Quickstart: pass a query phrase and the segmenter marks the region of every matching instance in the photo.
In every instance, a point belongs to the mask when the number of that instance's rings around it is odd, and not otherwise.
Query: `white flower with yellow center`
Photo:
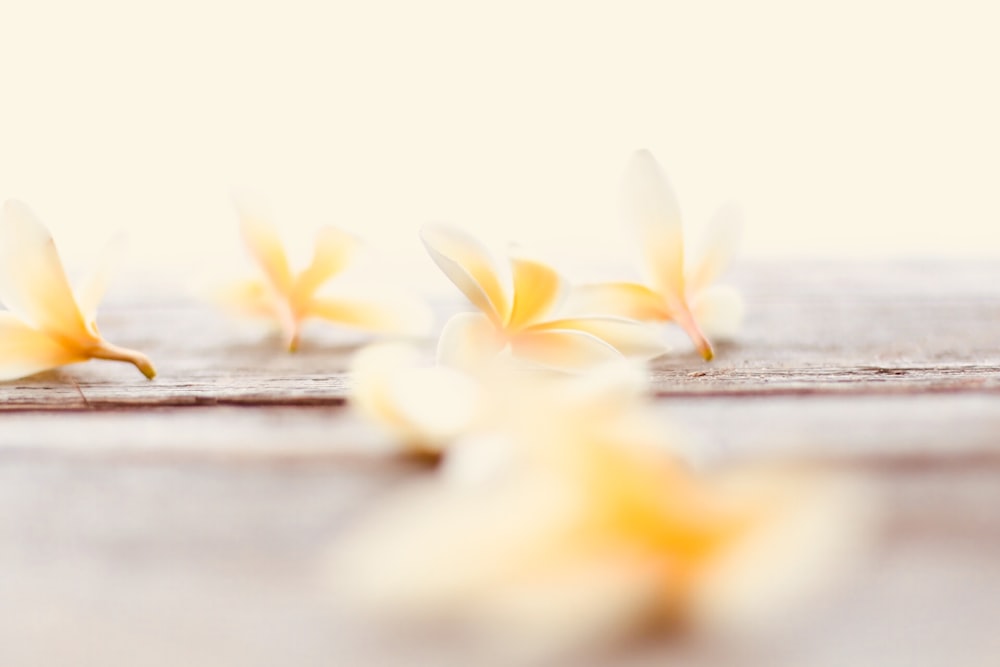
[[[109,281],[113,258],[109,252],[96,271],[74,292],[70,284],[50,233],[25,205],[16,201],[7,201],[0,216],[0,299],[9,311],[0,313],[0,380],[12,380],[64,365],[95,359],[123,361],[134,364],[147,378],[152,379],[156,373],[150,360],[139,352],[116,346],[103,339],[96,324],[97,307],[105,292]]]
[[[712,360],[714,353],[709,337],[729,338],[739,329],[744,311],[743,299],[733,287],[712,285],[728,264],[738,243],[741,226],[741,216],[734,206],[724,207],[713,220],[700,250],[689,263],[686,258],[684,234],[680,209],[675,195],[659,164],[650,152],[643,150],[632,156],[624,178],[621,204],[624,221],[637,230],[649,286],[630,282],[620,282],[583,286],[574,293],[574,311],[610,313],[645,321],[673,321],[685,331],[705,360]]]
[[[564,281],[552,267],[533,259],[514,257],[510,259],[511,281],[508,285],[501,279],[497,264],[485,248],[473,237],[452,227],[428,224],[422,231],[421,237],[431,257],[439,267],[480,312],[455,314],[446,324],[439,340],[439,361],[468,368],[506,348],[516,358],[545,367],[560,370],[580,370],[628,357],[651,358],[666,352],[666,346],[643,324],[617,316],[558,317],[554,312],[564,290]]]
[[[641,387],[620,372],[598,373],[578,378],[510,376],[500,411],[489,427],[449,449],[440,475],[416,483],[343,538],[330,558],[330,578],[339,599],[362,610],[410,624],[422,619],[449,621],[481,631],[505,648],[549,650],[613,639],[634,626],[692,621],[706,628],[751,628],[767,614],[778,618],[833,582],[854,557],[868,512],[855,488],[827,475],[787,470],[746,470],[720,474],[696,474],[670,453],[665,429],[649,414]]]
[[[264,274],[262,279],[245,281],[222,295],[229,304],[246,314],[275,320],[280,327],[289,350],[294,351],[299,346],[301,327],[306,319],[315,318],[373,333],[407,336],[418,336],[426,334],[433,320],[429,308],[418,300],[398,294],[375,293],[323,295],[319,291],[329,281],[344,270],[359,250],[360,243],[354,236],[333,227],[324,227],[318,234],[311,263],[299,273],[293,273],[278,234],[266,213],[238,203],[241,231],[248,250]]]

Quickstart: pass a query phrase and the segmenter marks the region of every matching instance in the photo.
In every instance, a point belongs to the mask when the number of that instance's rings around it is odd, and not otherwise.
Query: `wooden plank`
[[[748,324],[736,343],[721,345],[718,361],[706,365],[690,353],[687,342],[675,335],[676,352],[654,363],[654,386],[661,395],[860,392],[891,393],[914,391],[1000,391],[1000,266],[993,263],[924,263],[879,264],[809,263],[758,264],[746,266],[732,278],[746,293],[749,309]],[[283,353],[277,340],[237,320],[230,319],[212,305],[183,298],[147,303],[136,297],[117,298],[102,311],[100,325],[108,340],[145,351],[157,364],[160,376],[150,383],[128,366],[98,361],[0,385],[0,410],[73,410],[145,406],[226,405],[335,405],[341,403],[348,387],[343,373],[360,337],[319,324],[310,327],[302,350],[296,354]],[[442,317],[460,307],[457,298],[440,306]]]
[[[225,317],[211,306],[184,299],[123,299],[110,303],[100,322],[108,339],[149,352],[161,373],[152,384],[124,365],[93,362],[0,387],[0,665],[170,665],[489,664],[441,646],[425,655],[360,623],[320,583],[324,554],[348,528],[404,483],[429,472],[388,452],[388,442],[344,407],[346,362],[357,339],[315,326],[299,355],[281,353],[274,340]],[[743,654],[721,662],[680,642],[651,641],[595,660],[595,664],[659,664],[672,659],[687,664],[942,665],[996,655],[995,619],[1000,611],[1000,401],[1000,266],[990,263],[765,263],[745,267],[733,280],[744,287],[751,310],[745,333],[712,364],[702,364],[679,339],[676,355],[658,360],[653,371],[657,413],[688,435],[687,455],[700,467],[787,460],[821,463],[872,485],[884,508],[884,523],[870,568],[831,608],[787,644],[781,662]]]

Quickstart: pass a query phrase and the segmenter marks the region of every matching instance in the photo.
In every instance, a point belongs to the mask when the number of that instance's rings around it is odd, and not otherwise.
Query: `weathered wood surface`
[[[318,329],[299,355],[282,354],[272,341],[203,305],[182,301],[142,305],[122,299],[105,309],[101,327],[110,340],[149,352],[161,373],[152,384],[123,364],[91,363],[0,387],[4,415],[0,413],[0,665],[241,665],[420,664],[418,657],[368,635],[319,584],[323,555],[343,530],[406,480],[426,474],[426,469],[387,455],[385,442],[342,406],[350,339]],[[788,665],[988,665],[996,663],[1000,607],[1000,264],[912,263],[887,265],[787,263],[751,265],[733,278],[747,293],[750,309],[745,333],[710,365],[702,364],[679,341],[677,354],[655,363],[656,409],[690,435],[692,458],[703,466],[774,459],[821,461],[871,482],[884,502],[885,522],[870,571],[786,650]],[[659,665],[682,648],[655,641],[595,662]],[[471,664],[445,651],[424,664]],[[687,664],[713,664],[706,656],[684,654]]]
[[[1000,391],[1000,267],[993,263],[900,262],[895,264],[790,262],[746,266],[732,278],[747,294],[749,313],[746,329],[736,342],[720,345],[718,360],[708,365],[700,363],[680,337],[673,353],[655,362],[654,385],[662,395],[864,392]],[[102,332],[114,343],[143,350],[155,361],[160,375],[150,383],[129,366],[95,362],[0,386],[0,409],[83,409],[146,406],[228,405],[337,405],[347,390],[342,372],[360,337],[316,325],[310,328],[304,346],[296,355],[280,354],[278,341],[220,312],[211,304],[182,300],[150,303],[112,298],[101,314]],[[449,302],[445,312],[458,306]]]

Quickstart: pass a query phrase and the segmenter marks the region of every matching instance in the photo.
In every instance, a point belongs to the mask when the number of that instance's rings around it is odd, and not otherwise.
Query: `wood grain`
[[[207,665],[484,664],[444,647],[424,656],[360,623],[321,586],[322,558],[341,533],[405,483],[427,474],[427,468],[393,455],[390,443],[344,406],[346,361],[359,338],[313,327],[300,354],[287,355],[267,335],[196,301],[119,299],[102,311],[101,330],[113,342],[142,349],[156,361],[161,375],[152,383],[124,365],[94,362],[0,387],[0,665]],[[704,365],[679,338],[675,353],[654,363],[655,408],[665,423],[688,433],[687,454],[700,467],[789,460],[822,464],[870,483],[882,500],[885,519],[869,572],[784,649],[788,665],[916,665],[993,664],[1000,595],[1000,263],[792,263],[748,265],[733,277],[748,295],[748,327],[737,342],[721,346],[718,361]],[[592,659],[597,664],[755,664],[751,654],[720,662],[709,654],[687,653],[683,643],[655,640]]]

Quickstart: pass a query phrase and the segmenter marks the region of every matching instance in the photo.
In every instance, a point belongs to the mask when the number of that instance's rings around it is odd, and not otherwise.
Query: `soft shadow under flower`
[[[114,253],[108,251],[97,270],[73,293],[50,233],[23,202],[9,201],[4,205],[0,222],[0,299],[10,312],[0,312],[0,380],[12,380],[64,365],[95,359],[105,359],[131,363],[150,380],[157,374],[150,360],[142,353],[113,345],[102,337],[96,324],[97,307],[108,286]]]
[[[740,295],[733,287],[712,285],[728,264],[738,243],[742,217],[734,205],[725,206],[715,216],[693,261],[687,261],[680,209],[676,197],[659,164],[650,152],[643,150],[632,156],[624,178],[621,204],[624,221],[637,230],[646,272],[651,286],[629,282],[617,282],[583,286],[574,293],[572,309],[582,313],[596,312],[610,313],[645,321],[673,321],[685,331],[705,360],[711,360],[715,354],[709,337],[727,338],[739,331],[745,307]]]
[[[303,271],[292,273],[284,248],[268,213],[245,202],[239,202],[240,229],[248,250],[263,274],[263,279],[245,281],[227,290],[222,296],[223,300],[244,314],[271,319],[278,322],[289,350],[295,351],[299,345],[302,323],[309,318],[323,319],[332,323],[373,333],[406,336],[420,336],[426,334],[434,319],[428,307],[417,299],[396,293],[321,294],[320,289],[345,269],[360,249],[360,241],[352,235],[332,227],[322,227],[316,240],[312,261]]]
[[[438,357],[441,362],[471,368],[507,348],[514,357],[536,365],[557,370],[581,370],[628,357],[647,359],[663,354],[667,348],[648,327],[636,321],[595,313],[585,317],[559,317],[555,312],[564,288],[564,281],[553,268],[537,260],[514,256],[510,259],[511,285],[506,285],[493,258],[475,238],[454,228],[441,225],[428,225],[420,232],[423,242],[434,262],[480,312],[455,314],[446,324],[439,340]]]

